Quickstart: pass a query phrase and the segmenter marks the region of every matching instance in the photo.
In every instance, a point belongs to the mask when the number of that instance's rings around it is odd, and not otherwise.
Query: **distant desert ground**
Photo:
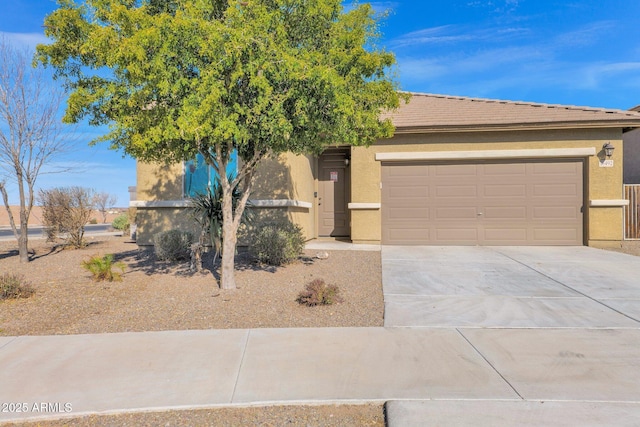
[[[30,226],[37,226],[42,225],[42,208],[38,206],[34,206],[31,212],[29,223]],[[5,206],[0,201],[0,227],[9,227],[10,224],[8,214]],[[107,223],[111,223],[118,215],[127,211],[127,208],[112,208],[107,215]],[[17,225],[19,225],[19,206],[11,206],[12,212]],[[95,211],[91,217],[96,219],[98,223],[102,223],[102,213]]]

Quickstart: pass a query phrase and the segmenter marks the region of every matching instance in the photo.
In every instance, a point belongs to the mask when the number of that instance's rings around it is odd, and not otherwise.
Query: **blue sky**
[[[462,96],[625,109],[640,105],[640,2],[636,0],[575,0],[563,1],[541,0],[458,0],[436,1],[401,0],[397,1],[370,2],[379,11],[390,11],[382,26],[383,37],[378,44],[394,52],[398,60],[397,77],[402,90]],[[76,150],[59,162],[72,169],[70,173],[41,175],[38,183],[40,187],[80,185],[117,194],[119,207],[128,205],[128,186],[135,185],[135,161],[107,148],[107,144],[89,148],[88,142],[100,134],[103,130],[81,126]],[[46,40],[42,34],[43,18],[57,7],[53,0],[5,0],[0,18],[0,32],[12,40],[33,45]],[[15,192],[11,201],[16,203]]]

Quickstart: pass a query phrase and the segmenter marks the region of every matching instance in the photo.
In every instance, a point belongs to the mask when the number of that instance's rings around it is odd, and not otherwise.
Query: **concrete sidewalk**
[[[57,336],[0,337],[0,402],[7,406],[0,414],[0,421],[77,416],[81,414],[265,404],[388,402],[388,425],[419,425],[425,416],[441,425],[496,425],[518,419],[518,425],[549,425],[548,420],[569,421],[563,425],[595,425],[599,424],[640,425],[640,330],[393,328],[309,328],[297,329],[213,330]]]

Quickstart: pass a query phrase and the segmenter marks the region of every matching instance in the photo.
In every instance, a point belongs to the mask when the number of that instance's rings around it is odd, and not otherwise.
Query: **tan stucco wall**
[[[288,153],[272,158],[265,159],[257,169],[251,199],[266,200],[289,200],[313,203],[315,188],[315,162],[313,156],[301,156]],[[137,162],[137,201],[145,202],[164,201],[183,202],[183,179],[184,169],[182,164],[166,165]],[[170,229],[178,229],[197,232],[192,220],[183,208],[151,207],[139,207],[137,218],[137,244],[142,245],[153,245],[152,238],[155,233]],[[307,239],[315,238],[315,217],[313,209],[291,206],[292,207],[251,208],[255,213],[255,226],[259,226],[260,222],[274,221],[288,219],[300,225]],[[248,244],[247,233],[240,233],[238,242],[242,245]]]
[[[184,169],[182,163],[169,165],[144,163],[139,161],[137,163],[137,200],[151,201],[162,200],[180,200],[183,196],[183,179]]]
[[[588,233],[584,240],[590,245],[608,245],[622,240],[623,226],[622,208],[589,207],[589,199],[622,199],[622,135],[619,129],[553,131],[491,132],[457,133],[447,133],[420,135],[397,135],[391,140],[380,141],[369,148],[352,148],[352,203],[381,203],[381,162],[375,159],[375,153],[392,152],[460,151],[533,149],[581,148],[594,147],[600,153],[603,143],[611,142],[617,149],[613,156],[614,168],[600,168],[598,155],[589,157],[585,164],[585,191],[587,198],[584,209]],[[381,210],[352,210],[352,241],[357,242],[379,242],[381,238]]]
[[[200,231],[196,227],[195,223],[189,215],[185,214],[185,210],[181,208],[161,208],[143,209],[137,208],[136,221],[137,226],[136,235],[136,241],[138,245],[143,246],[153,245],[153,236],[157,233],[173,229],[177,229],[193,233],[194,239],[198,239]]]
[[[315,181],[315,161],[313,156],[295,155],[291,153],[284,153],[275,158],[270,158],[263,161],[256,171],[254,187],[250,198],[254,200],[286,200],[294,202],[301,202],[314,203]],[[289,207],[253,208],[258,216],[258,222],[275,221],[286,218],[301,226],[306,239],[315,238],[315,216],[313,208],[290,206]]]
[[[396,135],[393,139],[381,141],[370,147],[352,147],[351,152],[351,203],[381,203],[381,162],[375,159],[375,154],[385,152],[466,151],[534,149],[579,148],[594,147],[599,154],[604,143],[611,142],[616,148],[613,156],[614,168],[601,168],[598,156],[590,156],[585,163],[585,243],[594,246],[610,246],[620,243],[623,235],[623,211],[621,207],[589,207],[589,200],[622,199],[623,165],[622,159],[623,149],[621,129],[586,129],[580,130],[446,133],[411,135]],[[257,172],[255,184],[251,199],[266,200],[288,200],[311,203],[312,209],[301,207],[255,208],[261,220],[268,220],[285,216],[302,226],[307,239],[316,237],[317,226],[316,222],[317,162],[315,157],[284,154],[277,158],[264,160]],[[138,163],[138,200],[148,201],[159,200],[182,200],[182,165],[165,166]],[[138,209],[139,225],[138,244],[149,244],[151,235],[161,229],[176,228],[188,229],[187,219],[180,209],[156,208]],[[351,210],[351,239],[357,243],[381,242],[381,209],[370,208]]]

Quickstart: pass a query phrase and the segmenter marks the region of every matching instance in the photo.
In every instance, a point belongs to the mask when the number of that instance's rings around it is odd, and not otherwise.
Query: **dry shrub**
[[[329,305],[342,302],[343,298],[339,294],[339,288],[335,285],[328,285],[321,279],[316,279],[306,285],[305,290],[301,292],[296,300],[300,304],[308,306]]]
[[[25,282],[24,277],[19,275],[5,273],[0,276],[0,300],[10,299],[27,298],[34,294],[35,290],[31,287],[29,283]]]

